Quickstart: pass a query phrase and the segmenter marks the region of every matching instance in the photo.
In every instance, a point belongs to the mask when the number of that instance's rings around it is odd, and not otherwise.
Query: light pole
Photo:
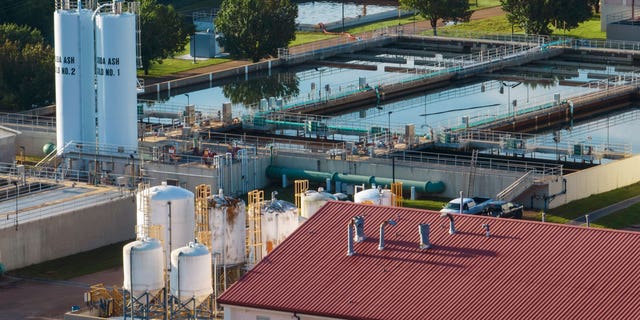
[[[324,70],[318,68],[314,68],[315,70],[319,72],[319,100],[321,103],[322,99],[322,72],[323,74]]]
[[[187,98],[187,106],[191,105],[190,104],[190,98],[189,94],[186,93],[184,94]]]
[[[390,124],[391,114],[394,112],[392,111],[388,111],[388,144],[390,149],[391,147],[391,126]]]
[[[511,112],[512,100],[511,102],[510,95],[510,91],[511,89],[516,87],[521,84],[523,83],[521,82],[519,82],[508,84],[502,80],[501,85],[499,92],[502,94],[504,93],[504,87],[507,87],[508,94],[507,113],[510,114]],[[514,110],[514,117],[516,116],[515,113],[515,107]]]
[[[18,182],[16,181],[12,181],[12,183],[15,187],[16,191],[15,212],[15,229],[18,230],[18,203],[19,193]],[[7,218],[8,220],[8,215]]]

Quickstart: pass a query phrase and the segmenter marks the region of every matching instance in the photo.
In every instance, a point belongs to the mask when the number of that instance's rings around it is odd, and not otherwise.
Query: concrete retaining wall
[[[568,203],[572,201],[584,198],[594,194],[602,193],[633,184],[640,181],[640,154],[629,158],[598,166],[572,173],[564,176],[566,180],[566,194],[559,195],[553,200],[549,202],[549,208],[557,207]],[[549,185],[548,194],[551,195],[561,193],[563,189],[563,181],[558,181]]]
[[[356,162],[327,159],[312,159],[289,155],[278,155],[274,160],[274,165],[284,167],[333,173],[335,172],[388,178],[392,178],[394,169],[390,161],[386,163],[362,162]],[[395,176],[398,181],[402,179],[420,181],[443,181],[445,185],[445,191],[434,196],[450,198],[458,197],[461,190],[466,193],[468,185],[469,168],[448,166],[438,166],[422,167],[418,164],[395,161]],[[483,196],[492,197],[515,181],[522,174],[498,172],[490,170],[477,169],[476,173],[474,187],[471,193],[475,196]],[[288,180],[293,181],[295,177],[288,177]]]
[[[32,131],[28,130],[26,131],[22,131],[22,134],[18,135],[15,140],[15,153],[18,154],[21,146],[25,148],[25,155],[43,156],[42,149],[43,146],[48,143],[56,143],[56,132],[48,132]]]
[[[19,224],[18,229],[10,228],[0,230],[0,254],[1,262],[10,270],[98,248],[110,244],[135,238],[136,208],[134,196],[99,205],[94,207],[77,210],[67,213],[26,223]]]

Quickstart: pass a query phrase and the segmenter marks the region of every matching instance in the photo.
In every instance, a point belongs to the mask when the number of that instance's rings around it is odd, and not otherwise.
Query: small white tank
[[[356,203],[389,206],[393,205],[393,193],[388,189],[382,189],[372,188],[370,189],[363,190],[354,194],[354,202]]]
[[[294,204],[281,200],[276,200],[275,198],[269,201],[265,201],[262,206],[261,230],[262,238],[264,245],[263,255],[268,254],[290,234],[299,226],[298,208]]]
[[[226,196],[221,191],[217,194],[209,198],[210,212],[209,220],[211,233],[211,244],[212,252],[221,254],[222,259],[221,263],[228,266],[241,264],[245,262],[246,238],[246,209],[245,204],[242,200]]]
[[[313,190],[308,190],[301,194],[301,216],[308,219],[312,216],[326,203],[331,200],[336,200],[336,197],[333,195],[324,191],[322,188],[317,191]]]
[[[196,242],[190,242],[187,246],[179,248],[171,252],[171,256],[170,291],[171,295],[177,298],[189,308],[196,308],[209,296],[213,293],[212,280],[211,254],[204,245]],[[195,301],[195,304],[187,302],[192,299]]]
[[[127,290],[136,298],[141,297],[145,292],[154,297],[164,286],[164,256],[160,240],[147,238],[147,239],[138,240],[127,244],[123,247],[123,266],[124,278],[123,289]]]
[[[161,239],[164,245],[164,251],[167,255],[166,262],[167,267],[170,264],[169,259],[169,255],[171,251],[194,239],[195,233],[195,215],[194,194],[188,190],[175,186],[168,185],[164,182],[159,186],[150,187],[146,192],[150,198],[149,204],[150,216],[150,225],[159,225],[161,228]],[[137,237],[141,238],[145,236],[143,228],[144,222],[143,194],[137,194]]]

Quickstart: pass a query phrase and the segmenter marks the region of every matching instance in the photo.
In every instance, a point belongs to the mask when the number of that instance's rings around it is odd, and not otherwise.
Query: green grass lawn
[[[606,228],[619,229],[623,229],[633,225],[640,225],[640,204],[636,204],[625,209],[610,215],[604,217],[600,219],[595,221],[594,225]]]
[[[18,276],[59,280],[66,280],[88,274],[121,266],[123,261],[123,246],[133,240],[122,242],[106,246],[90,251],[80,253],[15,270],[8,272],[9,275]]]
[[[325,34],[321,32],[304,32],[300,31],[296,33],[296,38],[288,44],[291,47],[317,41],[334,38],[338,37],[338,35]]]
[[[403,206],[408,208],[412,208],[430,210],[439,211],[450,199],[446,199],[432,198],[434,199],[420,200],[403,200]]]
[[[461,23],[456,25],[440,27],[438,31],[439,35],[456,36],[461,36],[467,34],[473,35],[504,34],[512,34],[511,24],[506,20],[506,15],[499,16],[485,19],[471,21],[467,23]],[[578,28],[566,32],[562,30],[553,30],[553,35],[558,36],[566,36],[582,38],[599,39],[606,39],[606,33],[600,31],[600,16],[598,15],[593,17],[589,20],[581,24]],[[524,31],[516,26],[513,31],[517,34],[524,34]],[[432,34],[428,30],[427,34]]]
[[[166,76],[172,74],[186,71],[201,67],[218,64],[226,62],[231,61],[231,59],[223,58],[215,58],[204,60],[198,60],[194,65],[193,60],[176,59],[172,58],[162,60],[162,64],[154,63],[150,67],[148,75],[144,75],[143,70],[138,70],[137,73],[138,77],[159,77]]]

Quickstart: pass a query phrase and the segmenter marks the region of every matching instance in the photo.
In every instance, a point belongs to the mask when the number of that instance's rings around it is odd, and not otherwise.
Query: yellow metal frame
[[[211,252],[211,233],[209,219],[209,199],[211,196],[211,186],[209,185],[202,184],[197,186],[196,186],[195,209],[195,220],[196,222],[195,237],[200,243],[205,244]]]
[[[246,252],[247,262],[250,266],[254,265],[262,259],[263,246],[261,232],[261,206],[264,201],[264,190],[253,190],[248,193],[247,224],[247,231]]]
[[[391,191],[393,195],[393,199],[392,204],[395,207],[402,207],[403,205],[403,192],[402,194],[403,187],[403,183],[401,182],[396,182],[391,184]]]
[[[309,190],[309,180],[295,180],[294,183],[294,188],[295,196],[294,194],[295,200],[295,204],[298,209],[301,209],[301,194]]]

